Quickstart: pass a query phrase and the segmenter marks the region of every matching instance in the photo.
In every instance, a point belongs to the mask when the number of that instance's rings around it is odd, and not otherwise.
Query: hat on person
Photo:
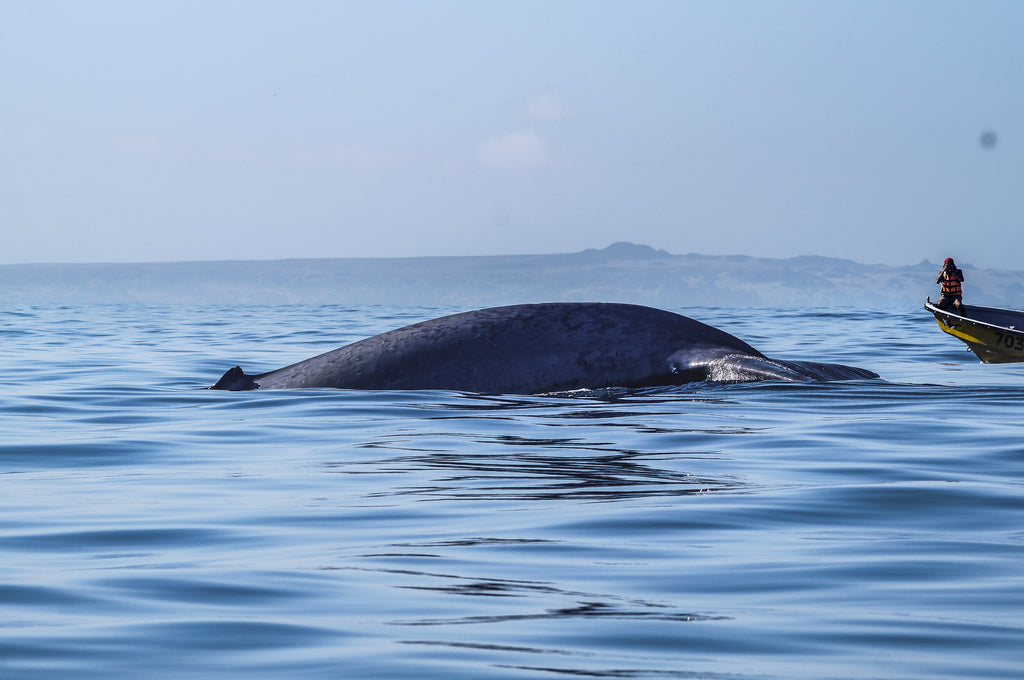
[[[944,264],[954,264],[954,262],[953,258],[949,257],[948,257],[944,259]]]

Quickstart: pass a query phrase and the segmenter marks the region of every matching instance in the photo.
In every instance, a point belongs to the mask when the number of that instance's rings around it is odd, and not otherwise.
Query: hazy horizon
[[[0,113],[0,221],[5,241],[0,263],[161,262],[503,255],[573,253],[628,239],[675,253],[781,258],[812,254],[894,266],[953,257],[979,267],[1016,268],[1016,253],[1024,249],[1024,202],[1019,200],[1019,178],[1024,176],[1024,92],[1018,84],[1024,4],[1007,0],[983,3],[926,1],[845,3],[647,0],[480,2],[393,0],[370,4],[343,0],[159,2],[47,0],[9,5],[0,28],[0,82],[6,97]]]
[[[420,305],[471,308],[546,301],[614,301],[666,307],[702,305],[738,307],[846,307],[860,303],[873,308],[919,307],[927,296],[939,293],[934,281],[939,264],[927,261],[901,266],[863,263],[839,258],[803,255],[788,259],[670,253],[643,245],[621,242],[602,249],[588,249],[574,253],[477,256],[430,256],[403,258],[298,258],[275,260],[189,261],[137,263],[41,263],[0,266],[0,302],[7,304],[86,304],[97,303],[190,304],[283,304]],[[966,272],[965,299],[973,303],[1019,308],[1024,295],[1021,271],[976,268],[971,262],[960,262]]]
[[[112,265],[206,264],[237,262],[270,263],[280,261],[325,260],[390,260],[468,258],[500,258],[537,257],[580,254],[590,252],[605,253],[619,246],[656,251],[672,257],[731,258],[745,258],[782,261],[803,258],[820,258],[842,260],[859,264],[892,267],[912,267],[925,263],[938,264],[925,256],[914,262],[890,264],[881,262],[865,262],[846,258],[810,253],[800,253],[785,257],[767,257],[742,253],[724,253],[714,254],[694,252],[678,253],[647,244],[627,241],[618,241],[598,247],[588,247],[574,251],[499,253],[493,253],[481,255],[463,254],[412,255],[406,256],[325,256],[207,259],[199,258],[183,260],[95,261],[45,261],[0,263],[0,266],[18,266],[45,265],[49,266],[76,265]],[[971,262],[957,260],[962,265],[975,266]],[[1020,268],[1009,271],[1024,270]]]

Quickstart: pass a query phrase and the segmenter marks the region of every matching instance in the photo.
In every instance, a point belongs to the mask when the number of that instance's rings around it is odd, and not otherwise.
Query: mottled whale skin
[[[771,360],[743,341],[716,328],[678,314],[645,306],[611,303],[565,303],[517,304],[477,310],[425,321],[374,336],[279,369],[256,375],[246,375],[239,366],[231,369],[210,389],[237,390],[297,388],[334,388],[380,390],[448,390],[494,394],[535,394],[587,389],[675,385],[701,381],[798,380],[840,380],[877,378],[876,373],[843,365]]]

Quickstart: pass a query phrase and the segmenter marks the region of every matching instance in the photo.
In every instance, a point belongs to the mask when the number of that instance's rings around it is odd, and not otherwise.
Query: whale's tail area
[[[768,359],[768,361],[786,370],[793,371],[800,375],[802,380],[817,381],[836,381],[853,380],[876,379],[880,377],[877,373],[869,370],[840,364],[803,361],[797,361]]]
[[[766,380],[782,380],[799,382],[874,379],[879,377],[875,372],[839,364],[804,361],[792,361],[773,359],[759,354],[741,353],[726,347],[715,348],[703,345],[696,346],[673,353],[668,360],[673,374],[684,376],[704,375],[700,380],[712,382],[746,382]]]
[[[217,382],[207,389],[218,390],[241,391],[254,390],[259,388],[259,384],[255,382],[252,376],[246,375],[243,371],[240,366],[235,366],[227,371]]]
[[[746,382],[768,380],[779,380],[795,382],[816,382],[873,379],[880,378],[877,374],[868,370],[839,364],[804,361],[792,361],[746,355],[732,354],[711,362],[706,366],[708,374],[707,380],[715,382]]]

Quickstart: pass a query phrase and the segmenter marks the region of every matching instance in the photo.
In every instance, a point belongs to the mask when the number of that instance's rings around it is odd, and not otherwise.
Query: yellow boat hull
[[[1005,363],[1024,362],[1024,312],[994,308],[971,306],[966,307],[968,316],[961,316],[935,307],[929,299],[924,308],[933,313],[940,329],[964,342],[983,363]],[[1021,325],[1020,329],[1015,328],[1018,321]]]

